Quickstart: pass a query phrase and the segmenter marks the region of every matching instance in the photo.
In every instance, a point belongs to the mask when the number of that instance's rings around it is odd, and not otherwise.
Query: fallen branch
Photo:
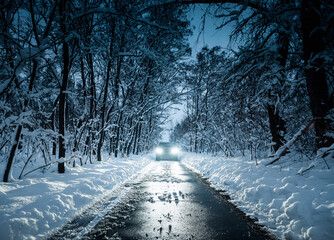
[[[333,158],[334,152],[334,145],[333,143],[330,147],[326,147],[322,148],[319,149],[318,152],[317,158],[321,158],[324,162],[326,165],[327,169],[330,169],[330,167],[327,162],[325,158],[327,157],[332,158]]]
[[[284,145],[278,149],[273,160],[264,166],[267,166],[272,164],[278,161],[287,151],[300,137],[308,131],[312,130],[314,127],[314,125],[315,119],[313,119],[305,126],[304,126],[295,134],[293,138]]]
[[[52,162],[39,167],[30,171],[23,175],[25,176],[35,171],[40,169],[45,168],[52,165],[52,164],[56,164],[57,163],[58,165],[58,161],[54,161],[56,162]],[[65,163],[71,161],[73,161],[71,160],[75,157],[79,157],[77,155],[73,155],[70,157],[71,158],[65,161],[62,161]]]
[[[24,174],[24,176],[25,176],[33,172],[42,168],[44,168],[49,166],[55,163],[59,163],[57,162],[53,162],[48,164],[47,164],[32,170]]]
[[[32,157],[34,156],[35,152],[39,145],[37,146],[33,149],[31,156],[26,160],[26,161],[23,167],[19,176],[19,179],[23,178],[22,177],[23,172],[25,168],[29,162]]]
[[[306,172],[314,168],[315,166],[316,165],[311,165],[311,166],[304,170],[302,170],[302,171],[297,173],[297,175],[302,175]]]

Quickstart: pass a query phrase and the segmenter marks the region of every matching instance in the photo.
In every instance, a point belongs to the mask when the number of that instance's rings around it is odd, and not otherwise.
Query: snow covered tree
[[[298,107],[305,109],[304,105],[310,103],[310,108],[306,110],[300,119],[299,127],[311,120],[307,119],[314,117],[317,148],[332,146],[333,142],[332,132],[333,124],[332,110],[333,106],[333,75],[331,75],[333,63],[332,53],[333,49],[333,18],[331,12],[334,4],[327,0],[315,2],[310,0],[254,1],[209,1],[186,0],[176,2],[186,4],[195,4],[206,3],[213,14],[222,21],[218,28],[233,24],[233,29],[231,39],[244,42],[243,46],[236,51],[236,63],[231,70],[235,82],[247,79],[253,75],[266,87],[265,91],[260,90],[259,95],[267,111],[274,151],[277,151],[284,143],[285,139],[294,134],[288,131],[296,125],[292,119],[291,110],[294,108],[290,105],[295,103],[293,92],[298,99],[304,92],[307,85],[308,99],[303,98]],[[177,1],[171,1],[166,4],[173,4]],[[311,109],[313,116],[308,115]],[[306,81],[302,81],[305,75]]]
[[[319,1],[301,0],[300,10],[301,28],[303,48],[303,59],[305,63],[305,74],[312,113],[315,120],[315,129],[317,137],[317,144],[318,148],[331,146],[334,142],[334,138],[332,134],[333,130],[333,119],[328,115],[332,114],[334,106],[333,81],[333,75],[330,75],[325,66],[329,65],[332,69],[334,64],[333,54],[334,20],[333,13],[334,5],[332,1],[328,0]]]
[[[158,139],[162,130],[160,126],[168,103],[178,96],[174,74],[177,68],[177,61],[188,52],[186,36],[190,34],[189,23],[186,14],[187,6],[177,5],[166,8],[157,7],[148,11],[142,11],[151,1],[136,1],[126,2],[117,0],[101,1],[97,0],[71,1],[64,0],[58,1],[31,0],[27,1],[1,1],[1,67],[0,98],[1,140],[0,144],[1,160],[6,162],[8,166],[3,180],[10,180],[10,174],[17,153],[25,159],[30,159],[40,154],[45,161],[41,169],[46,169],[52,164],[58,164],[58,173],[64,173],[66,164],[72,162],[74,167],[77,159],[82,163],[91,162],[96,155],[98,161],[102,160],[102,153],[108,151],[116,157],[149,150]],[[27,160],[24,166],[31,162]],[[28,156],[23,156],[24,151]]]
[[[4,69],[12,71],[10,79],[6,79],[6,75],[3,75],[4,84],[2,89],[2,94],[6,95],[4,103],[8,105],[7,107],[12,106],[15,111],[20,111],[18,118],[8,125],[16,125],[16,129],[13,133],[13,138],[8,157],[6,168],[3,179],[6,183],[11,177],[11,171],[17,149],[22,147],[20,140],[22,136],[22,131],[24,127],[28,128],[32,126],[31,119],[31,112],[29,109],[35,83],[38,77],[37,70],[42,53],[48,48],[48,44],[44,43],[50,32],[50,27],[54,20],[55,4],[47,14],[48,18],[44,23],[43,26],[37,30],[37,26],[41,21],[40,16],[35,17],[35,8],[33,0],[28,3],[19,2],[4,2],[0,3],[4,6],[2,13],[2,43],[5,48],[10,60],[8,67],[4,66]],[[16,105],[14,99],[10,100],[12,93],[12,83],[16,82],[15,91],[24,95],[18,98],[19,103],[21,99],[21,104]],[[26,28],[20,28],[21,21],[28,23]],[[22,81],[19,80],[19,75],[21,75]],[[25,38],[31,34],[30,38]],[[14,48],[10,48],[11,44]],[[16,66],[13,65],[16,61]]]

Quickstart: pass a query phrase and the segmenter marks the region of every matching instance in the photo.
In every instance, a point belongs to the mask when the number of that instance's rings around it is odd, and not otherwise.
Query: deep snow
[[[321,167],[321,162],[318,163],[319,168],[314,168],[302,175],[298,174],[300,167],[298,164],[292,164],[283,168],[279,165],[266,167],[263,162],[256,166],[255,161],[249,161],[244,158],[231,158],[213,157],[209,155],[187,154],[182,160],[184,164],[207,178],[214,188],[221,190],[225,190],[230,196],[232,202],[248,215],[253,218],[258,220],[259,224],[264,225],[279,238],[286,239],[333,239],[334,233],[334,170]]]
[[[207,178],[215,188],[226,191],[231,196],[231,201],[249,216],[258,220],[260,224],[264,225],[279,238],[286,239],[331,239],[334,234],[334,174],[333,167],[329,170],[319,164],[302,175],[296,174],[306,167],[297,164],[279,165],[266,167],[264,161],[258,165],[244,158],[230,158],[214,157],[210,155],[185,153],[181,159],[184,164]],[[127,159],[109,159],[102,162],[75,168],[68,168],[66,174],[58,174],[55,166],[44,173],[37,171],[21,180],[9,183],[0,183],[0,233],[1,239],[39,239],[44,237],[53,230],[61,226],[72,217],[79,214],[96,201],[113,192],[127,180],[131,178],[135,181],[140,171],[145,172],[145,167],[152,161],[152,154],[143,156],[133,156]]]
[[[73,168],[67,168],[66,174],[58,174],[54,165],[47,173],[36,172],[28,176],[23,179],[8,183],[0,182],[0,235],[2,240],[13,239],[39,239],[45,236],[51,231],[59,227],[76,214],[80,214],[86,207],[111,192],[120,184],[126,180],[136,175],[140,170],[151,162],[150,155],[144,156],[135,156],[125,159],[106,159],[102,162],[80,166]]]

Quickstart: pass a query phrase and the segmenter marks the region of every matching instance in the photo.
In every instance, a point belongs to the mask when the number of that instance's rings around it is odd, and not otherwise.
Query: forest
[[[254,0],[222,0],[218,1],[178,0],[165,1],[155,0],[83,0],[0,0],[0,55],[0,163],[5,166],[2,181],[11,181],[13,165],[21,163],[21,177],[27,165],[31,165],[38,156],[44,160],[43,165],[35,166],[45,170],[52,164],[57,164],[59,173],[64,173],[67,167],[102,161],[104,153],[117,157],[150,151],[160,140],[163,122],[168,118],[168,110],[174,103],[184,103],[186,110],[186,118],[176,125],[170,139],[180,144],[185,151],[201,153],[205,152],[230,156],[250,154],[251,158],[264,158],[274,155],[279,156],[293,151],[309,157],[333,158],[334,56],[334,4],[329,0],[282,0],[276,1]],[[194,60],[188,60],[191,52],[187,38],[192,34],[190,17],[195,4],[205,4],[207,14],[213,15],[220,22],[218,29],[228,25],[233,27],[230,39],[231,43],[240,42],[236,48],[204,47]]]
[[[280,1],[211,1],[216,3],[208,6],[207,13],[217,18],[219,22],[218,29],[222,29],[226,26],[232,26],[230,41],[231,48],[227,50],[218,46],[211,48],[205,47],[197,55],[196,60],[181,64],[180,71],[186,91],[184,99],[186,107],[186,118],[174,128],[171,138],[185,147],[187,151],[200,153],[205,152],[220,154],[227,157],[250,154],[251,159],[258,158],[274,157],[272,164],[286,153],[291,152],[310,158],[333,158],[333,108],[334,104],[333,85],[334,30],[333,5],[331,1],[304,1],[282,0]],[[233,47],[233,43],[238,43],[237,48]]]

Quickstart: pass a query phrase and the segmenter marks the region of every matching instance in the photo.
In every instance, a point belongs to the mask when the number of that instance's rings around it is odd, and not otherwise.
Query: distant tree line
[[[0,132],[0,156],[6,167],[3,178],[5,182],[11,179],[11,173],[14,162],[26,161],[24,167],[37,156],[43,156],[46,167],[53,163],[58,164],[58,173],[64,173],[66,164],[93,162],[95,158],[102,162],[102,152],[107,152],[117,158],[120,155],[138,154],[151,148],[159,139],[162,131],[160,125],[163,120],[166,104],[178,98],[175,74],[178,60],[189,52],[186,36],[191,33],[186,15],[188,7],[183,5],[159,6],[150,9],[146,8],[152,1],[94,0],[0,0],[0,7]]]
[[[197,152],[223,152],[227,156],[232,156],[238,153],[244,154],[245,150],[251,151],[253,157],[257,151],[264,152],[271,148],[273,152],[277,151],[305,125],[311,126],[299,140],[295,147],[303,151],[313,152],[321,148],[324,155],[332,154],[334,146],[333,128],[334,86],[333,78],[334,62],[334,33],[333,0],[291,0],[269,1],[260,0],[248,1],[191,1],[181,1],[185,4],[194,3],[210,3],[207,10],[221,21],[218,29],[228,25],[232,27],[231,43],[239,41],[238,47],[231,52],[226,53],[217,47],[211,49],[203,48],[192,63],[184,65],[185,86],[189,89],[186,108],[187,116],[184,121],[177,125],[172,135],[172,140],[181,142],[187,150]],[[307,133],[313,126],[315,131]]]

